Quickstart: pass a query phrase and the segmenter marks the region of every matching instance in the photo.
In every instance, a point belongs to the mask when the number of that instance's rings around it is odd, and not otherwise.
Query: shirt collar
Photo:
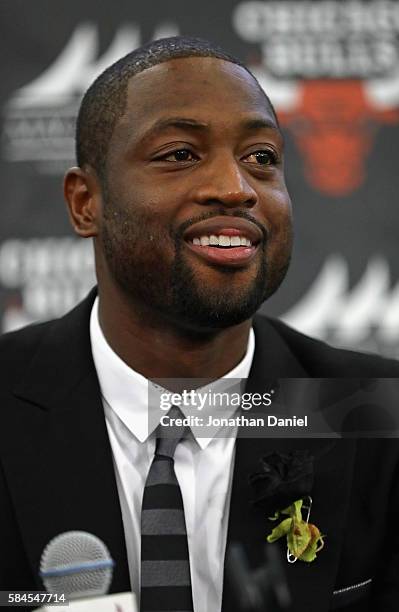
[[[106,340],[99,323],[98,314],[98,304],[99,298],[97,297],[94,302],[91,313],[90,322],[90,333],[92,353],[103,398],[124,424],[140,442],[144,442],[154,430],[158,423],[154,423],[152,418],[149,428],[148,409],[148,388],[149,380],[128,366],[113,350]],[[251,367],[255,348],[255,337],[252,327],[249,334],[246,354],[238,365],[220,379],[212,383],[212,388],[220,390],[225,384],[224,379],[230,378],[237,379],[247,379]],[[218,431],[216,426],[213,431],[207,429],[213,436],[209,438],[198,437],[199,431],[192,427],[192,432],[201,448],[205,448]],[[235,411],[237,407],[231,407],[231,416]],[[224,411],[223,416],[230,416],[228,411]],[[203,417],[208,414],[204,408]],[[181,410],[184,414],[184,406]]]

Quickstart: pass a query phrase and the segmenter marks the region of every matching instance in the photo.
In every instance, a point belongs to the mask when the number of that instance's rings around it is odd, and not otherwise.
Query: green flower
[[[307,522],[303,520],[301,512],[303,501],[301,498],[283,510],[276,513],[270,520],[276,520],[282,515],[288,515],[288,518],[283,519],[272,531],[266,540],[271,544],[282,537],[287,536],[288,551],[297,558],[306,562],[311,562],[316,558],[317,554],[324,546],[323,536],[315,525]]]

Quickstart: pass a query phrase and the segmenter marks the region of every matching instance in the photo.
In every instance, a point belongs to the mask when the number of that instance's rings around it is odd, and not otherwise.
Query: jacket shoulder
[[[95,287],[82,302],[78,303],[75,307],[60,318],[55,319],[42,323],[36,323],[15,331],[0,336],[0,379],[3,384],[8,381],[7,376],[11,378],[17,376],[27,365],[31,363],[37,353],[41,354],[43,371],[54,368],[55,363],[62,361],[66,354],[71,354],[70,361],[80,355],[87,359],[90,354],[89,327],[90,314],[97,291]]]
[[[262,316],[256,316],[257,325],[264,326],[271,325],[307,371],[311,377],[374,377],[399,377],[399,361],[383,357],[370,353],[365,353],[334,347],[324,342],[308,336],[295,330],[279,320]]]
[[[16,331],[7,333],[0,336],[0,378],[3,384],[8,382],[12,382],[12,379],[29,363],[41,344],[48,331],[52,328],[55,320],[44,323],[33,324]]]

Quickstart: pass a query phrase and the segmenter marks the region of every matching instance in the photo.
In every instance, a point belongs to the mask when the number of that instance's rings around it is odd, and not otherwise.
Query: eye
[[[159,158],[164,161],[175,162],[189,162],[194,161],[199,158],[193,154],[189,149],[179,149],[168,153]]]
[[[253,152],[245,157],[243,161],[261,166],[267,166],[274,165],[278,162],[278,158],[275,152],[271,150],[259,150]]]

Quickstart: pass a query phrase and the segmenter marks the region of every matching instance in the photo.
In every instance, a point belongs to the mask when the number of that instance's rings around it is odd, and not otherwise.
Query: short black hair
[[[76,152],[77,164],[82,168],[87,165],[92,167],[101,179],[105,180],[105,170],[108,148],[116,123],[125,111],[127,99],[127,86],[129,79],[144,70],[156,65],[173,59],[189,57],[212,57],[231,62],[245,69],[256,80],[254,76],[246,66],[237,58],[227,53],[221,48],[202,38],[179,36],[175,36],[156,40],[134,50],[114,63],[98,76],[88,89],[83,97],[77,119],[76,136]],[[277,117],[274,109],[269,99],[265,93],[266,100],[277,123]]]

